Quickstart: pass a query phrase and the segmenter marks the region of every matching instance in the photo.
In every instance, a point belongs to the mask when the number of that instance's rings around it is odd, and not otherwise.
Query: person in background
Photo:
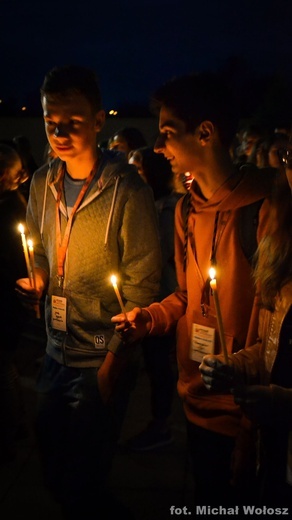
[[[23,135],[16,135],[13,139],[13,143],[15,147],[21,158],[23,168],[26,172],[28,176],[26,182],[22,183],[20,188],[27,201],[28,200],[29,194],[30,184],[33,173],[38,169],[38,165],[33,155],[30,141],[27,136]]]
[[[253,156],[253,152],[257,143],[264,138],[266,133],[264,129],[260,126],[256,124],[250,123],[245,126],[238,135],[241,139],[238,147],[235,151],[235,156],[233,160],[235,164],[243,164],[247,162],[251,162],[256,165],[255,159]]]
[[[286,120],[282,120],[278,121],[274,128],[274,133],[276,134],[287,135],[290,139],[291,141],[292,134],[291,136],[292,126],[291,121],[288,117]]]
[[[175,213],[175,260],[178,289],[160,302],[156,302],[145,308],[136,308],[127,313],[127,321],[121,313],[112,318],[117,330],[128,343],[137,341],[142,337],[167,334],[176,329],[176,346],[178,370],[178,392],[182,400],[186,417],[188,444],[194,482],[194,496],[196,505],[227,505],[246,503],[248,496],[246,488],[243,494],[231,484],[232,470],[232,458],[242,417],[242,412],[231,396],[206,390],[199,369],[203,356],[210,352],[219,353],[221,347],[214,298],[211,292],[209,269],[215,266],[227,352],[234,352],[245,346],[254,297],[254,289],[251,277],[251,267],[240,242],[239,225],[243,209],[257,201],[263,201],[258,214],[257,239],[263,235],[268,214],[269,196],[273,179],[272,175],[264,175],[254,166],[236,168],[231,160],[230,147],[237,125],[236,109],[231,90],[217,74],[205,73],[176,78],[164,85],[155,93],[152,104],[159,116],[159,136],[153,148],[168,160],[174,174],[189,171],[194,178],[188,193],[177,202]],[[257,322],[256,315],[248,336],[255,339]]]
[[[144,430],[128,440],[128,446],[135,451],[147,451],[165,446],[173,442],[171,415],[173,399],[177,377],[177,369],[175,361],[175,338],[174,333],[159,337],[155,336],[145,338],[142,343],[145,367],[150,380],[151,404],[151,410],[152,416],[151,420]],[[159,299],[163,299],[174,291],[177,286],[174,259],[174,211],[177,202],[182,195],[174,190],[174,177],[169,162],[161,155],[155,153],[152,147],[143,147],[130,152],[128,162],[136,166],[139,173],[145,182],[151,186],[153,193],[158,216],[160,241],[162,254],[162,272]]]
[[[125,127],[118,130],[112,135],[108,141],[108,148],[111,150],[115,150],[121,152],[125,154],[127,159],[130,151],[134,150],[141,147],[147,146],[146,140],[142,132],[138,128],[134,127]]]
[[[258,430],[258,505],[282,508],[291,506],[292,488],[292,382],[291,378],[292,364],[292,244],[291,240],[292,230],[292,145],[288,143],[281,153],[282,164],[286,172],[281,168],[277,177],[272,201],[268,233],[259,244],[258,259],[254,273],[254,279],[258,290],[255,305],[260,307],[258,339],[255,344],[228,357],[228,366],[221,356],[205,356],[200,367],[203,380],[207,388],[232,393],[236,402]],[[243,452],[243,457],[250,455]]]
[[[26,178],[26,173],[24,173],[20,156],[14,148],[4,143],[0,143],[0,265],[1,283],[0,316],[1,337],[0,342],[0,464],[11,461],[15,457],[17,449],[16,439],[24,433],[26,421],[15,357],[27,316],[17,297],[15,290],[15,283],[17,279],[26,275],[26,266],[20,233],[18,229],[19,224],[25,224],[26,212],[26,201],[20,191],[21,184]]]
[[[281,151],[286,148],[289,138],[286,134],[277,134],[273,133],[267,136],[264,139],[260,139],[254,146],[252,153],[250,157],[250,161],[256,164],[260,168],[274,168],[279,169],[281,165],[280,156]]]
[[[161,269],[161,256],[156,211],[150,187],[144,183],[134,167],[118,154],[98,147],[97,136],[103,127],[105,118],[98,81],[93,71],[84,67],[72,65],[54,68],[46,74],[41,90],[41,101],[47,140],[56,157],[49,165],[47,161],[33,176],[27,210],[27,225],[35,246],[36,290],[30,289],[27,279],[18,279],[17,284],[18,295],[26,303],[39,301],[44,292],[47,335],[46,352],[37,383],[39,398],[36,427],[46,484],[60,504],[66,520],[90,518],[95,510],[100,518],[111,519],[123,513],[123,509],[108,492],[107,482],[130,392],[135,380],[135,350],[126,348],[119,336],[115,333],[111,318],[121,307],[110,275],[116,275],[122,303],[127,311],[139,304],[154,301],[158,294]],[[139,220],[143,222],[138,234],[136,225]],[[132,512],[124,511],[128,519]]]

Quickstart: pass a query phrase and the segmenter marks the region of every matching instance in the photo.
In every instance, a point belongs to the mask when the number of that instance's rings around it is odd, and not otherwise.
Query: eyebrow
[[[163,129],[165,127],[177,128],[175,127],[177,126],[174,120],[170,119],[168,120],[166,120],[161,126],[160,124],[160,129]]]

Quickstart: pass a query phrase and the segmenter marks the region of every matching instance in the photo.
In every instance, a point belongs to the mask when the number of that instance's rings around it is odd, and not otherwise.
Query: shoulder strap
[[[246,206],[244,206],[240,209],[239,224],[239,238],[242,249],[246,257],[250,264],[252,264],[253,258],[258,246],[257,237],[257,232],[259,217],[259,211],[264,199],[261,199]]]

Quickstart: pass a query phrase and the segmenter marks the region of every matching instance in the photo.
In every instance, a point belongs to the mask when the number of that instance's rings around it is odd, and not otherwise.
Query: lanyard
[[[64,235],[62,240],[61,233],[60,208],[60,204],[62,193],[64,189],[64,185],[65,167],[60,176],[60,183],[59,188],[57,193],[56,208],[56,238],[57,260],[57,270],[58,286],[62,287],[64,276],[64,267],[65,257],[67,252],[71,230],[74,216],[82,201],[95,174],[96,168],[94,167],[86,179],[73,207],[69,218],[67,222]]]
[[[205,318],[206,317],[208,313],[207,307],[209,306],[210,302],[210,282],[211,280],[209,275],[205,283],[202,291],[201,302],[201,308],[202,314]],[[217,236],[219,216],[220,212],[218,211],[217,210],[215,217],[214,228],[213,233],[211,253],[211,257],[210,261],[212,267],[216,265],[216,250],[218,242]]]
[[[217,211],[215,217],[214,227],[213,234],[212,242],[211,257],[210,261],[212,266],[216,265],[216,250],[218,241],[216,242],[218,226],[219,215],[220,213],[221,212]]]

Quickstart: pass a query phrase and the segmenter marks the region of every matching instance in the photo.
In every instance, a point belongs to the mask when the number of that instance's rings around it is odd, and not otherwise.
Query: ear
[[[95,129],[96,133],[99,133],[102,129],[104,125],[105,121],[105,112],[104,110],[100,110],[100,111],[96,113],[95,118]]]
[[[215,132],[215,128],[212,122],[210,121],[203,121],[199,126],[199,141],[200,139],[202,145],[205,146],[210,140],[214,134]]]

